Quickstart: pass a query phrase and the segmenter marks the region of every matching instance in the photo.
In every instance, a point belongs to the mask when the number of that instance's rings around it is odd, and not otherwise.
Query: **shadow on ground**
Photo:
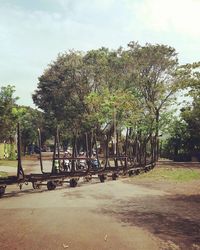
[[[127,225],[138,226],[148,230],[156,236],[166,241],[172,241],[182,249],[196,249],[192,247],[198,244],[200,250],[200,215],[199,210],[200,206],[200,195],[182,195],[180,196],[169,196],[151,197],[133,198],[127,202],[125,201],[116,201],[117,204],[113,204],[114,210],[109,207],[104,207],[100,212],[111,215],[115,217],[122,222],[125,227]]]

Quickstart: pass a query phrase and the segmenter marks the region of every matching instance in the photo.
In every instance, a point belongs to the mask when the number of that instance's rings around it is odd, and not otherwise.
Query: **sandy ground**
[[[129,178],[121,178],[116,181],[108,181],[100,184],[98,180],[94,180],[90,183],[79,182],[78,187],[74,188],[70,188],[66,185],[53,191],[47,191],[45,186],[40,190],[32,190],[30,185],[26,186],[21,192],[16,191],[16,186],[9,186],[5,195],[0,201],[0,249],[53,249],[96,250],[110,249],[117,250],[149,250],[200,249],[200,181],[192,181],[188,183],[180,183],[161,181],[153,181],[149,179],[140,179],[136,177]]]

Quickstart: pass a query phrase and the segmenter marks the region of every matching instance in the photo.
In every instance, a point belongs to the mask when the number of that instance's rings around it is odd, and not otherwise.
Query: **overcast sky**
[[[115,49],[121,46],[125,47],[131,41],[137,41],[141,44],[150,43],[161,43],[174,47],[179,54],[179,60],[181,64],[200,60],[200,0],[0,0],[0,87],[10,84],[16,86],[16,95],[20,97],[19,104],[29,105],[33,106],[31,95],[37,87],[38,78],[43,72],[47,65],[57,58],[58,53],[72,49],[85,51],[103,46]]]

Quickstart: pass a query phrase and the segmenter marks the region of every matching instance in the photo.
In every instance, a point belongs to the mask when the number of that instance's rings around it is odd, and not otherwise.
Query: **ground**
[[[107,180],[105,183],[99,183],[98,178],[89,183],[84,183],[81,179],[77,188],[70,188],[65,186],[52,191],[47,191],[45,186],[40,190],[32,190],[30,185],[26,186],[22,191],[16,190],[16,186],[8,186],[6,195],[0,200],[0,216],[1,220],[0,235],[0,249],[53,249],[94,250],[112,249],[117,250],[151,250],[200,249],[200,215],[199,210],[200,206],[200,168],[199,164],[167,164],[162,162],[150,173],[145,173],[139,176],[121,178],[116,181]],[[173,178],[177,173],[179,173],[179,177]],[[186,175],[192,178],[182,178]]]

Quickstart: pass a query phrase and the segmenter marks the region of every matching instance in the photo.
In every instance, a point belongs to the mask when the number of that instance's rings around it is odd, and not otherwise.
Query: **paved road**
[[[149,232],[139,227],[130,225],[119,220],[114,216],[114,212],[117,212],[118,205],[134,197],[165,195],[160,191],[134,186],[124,183],[120,180],[101,183],[94,181],[88,184],[84,184],[80,182],[79,186],[75,188],[59,188],[53,191],[46,191],[45,186],[42,190],[36,191],[32,191],[28,185],[23,192],[18,192],[14,191],[16,187],[12,186],[8,187],[6,196],[0,200],[0,217],[1,221],[0,234],[0,249],[48,249],[99,250],[107,249],[124,250],[132,250],[159,249],[157,239]],[[106,209],[113,211],[113,214],[107,214]]]
[[[144,174],[145,179],[140,176],[129,178],[122,178],[116,181],[107,181],[101,184],[97,179],[89,183],[84,183],[80,180],[77,188],[69,188],[68,185],[53,191],[47,191],[45,186],[40,190],[33,190],[31,185],[23,186],[23,190],[20,193],[15,185],[7,187],[6,194],[0,201],[0,249],[6,250],[15,249],[20,250],[26,249],[41,250],[45,249],[102,250],[106,249],[121,250],[200,250],[200,217],[199,213],[200,191],[200,183],[199,179],[188,182],[183,182],[167,181],[164,177],[160,180],[149,178]],[[31,171],[38,171],[38,163],[30,167]],[[180,166],[192,169],[193,165],[184,164]],[[26,163],[28,170],[30,166]],[[169,171],[173,171],[170,167]]]

